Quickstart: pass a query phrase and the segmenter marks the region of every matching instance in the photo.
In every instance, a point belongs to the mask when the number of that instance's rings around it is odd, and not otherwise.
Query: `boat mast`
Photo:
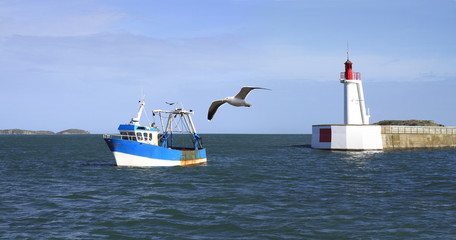
[[[174,114],[170,113],[168,119],[168,120],[165,131],[164,132],[164,133],[171,132],[172,132],[172,123],[173,117],[172,115]]]
[[[192,129],[190,124],[188,120],[187,119],[186,115],[188,116],[188,114],[185,114],[182,112],[179,114],[182,116],[180,117],[184,119],[187,126],[187,129],[189,129],[190,133],[194,134],[192,133],[194,133],[193,129]]]
[[[192,131],[192,133],[195,133],[196,135],[196,130],[194,125],[192,119],[189,114],[187,116],[190,124],[189,125]]]
[[[136,125],[140,125],[140,123],[139,122],[144,108],[145,102],[144,97],[143,99],[139,101],[140,107],[139,109],[136,117],[131,119],[130,124]]]

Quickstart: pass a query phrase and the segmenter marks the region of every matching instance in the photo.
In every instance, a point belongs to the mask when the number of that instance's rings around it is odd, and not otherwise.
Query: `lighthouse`
[[[347,59],[345,63],[345,72],[340,73],[340,82],[344,84],[344,124],[369,124],[369,116],[366,112],[364,97],[363,89],[360,72],[352,72],[352,63],[349,59],[348,52],[347,53]]]
[[[353,72],[353,63],[351,62],[347,50],[347,59],[344,64],[345,66],[345,71],[340,73],[339,81],[344,85],[344,124],[321,124],[312,126],[312,148],[319,149],[353,151],[376,150],[382,150],[383,146],[381,132],[381,127],[378,125],[370,125],[369,122],[370,115],[366,111],[364,95],[360,72]]]
[[[343,124],[324,124],[312,125],[312,136],[311,147],[315,149],[346,151],[373,151],[392,150],[409,149],[450,148],[456,148],[456,127],[431,127],[419,126],[375,125],[369,124],[370,115],[366,111],[364,93],[361,78],[361,73],[352,71],[353,64],[350,60],[347,50],[347,59],[344,64],[345,66],[345,71],[340,73],[339,82],[343,84],[344,88],[344,120]]]

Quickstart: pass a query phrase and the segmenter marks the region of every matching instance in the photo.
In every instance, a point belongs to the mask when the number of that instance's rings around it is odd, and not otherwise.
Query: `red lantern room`
[[[352,67],[352,63],[351,61],[347,59],[347,61],[345,63],[345,79],[348,80],[352,80],[353,78]]]

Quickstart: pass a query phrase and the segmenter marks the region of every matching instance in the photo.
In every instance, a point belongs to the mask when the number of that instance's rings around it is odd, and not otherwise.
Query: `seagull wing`
[[[216,100],[218,101],[213,101],[210,107],[209,106],[208,115],[208,120],[210,121],[213,117],[219,107],[225,103],[225,102],[221,100]]]
[[[251,90],[255,89],[259,89],[270,90],[270,89],[259,87],[242,87],[238,94],[234,97],[236,98],[243,99],[245,99]]]

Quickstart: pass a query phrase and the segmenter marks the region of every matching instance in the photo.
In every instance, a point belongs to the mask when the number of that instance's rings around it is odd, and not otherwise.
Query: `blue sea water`
[[[117,167],[101,135],[81,136],[0,136],[0,238],[5,239],[375,239],[456,239],[456,150],[432,150],[377,152],[336,152],[315,150],[303,146],[310,143],[310,135],[203,135],[209,163],[204,166],[156,168],[139,168]]]

